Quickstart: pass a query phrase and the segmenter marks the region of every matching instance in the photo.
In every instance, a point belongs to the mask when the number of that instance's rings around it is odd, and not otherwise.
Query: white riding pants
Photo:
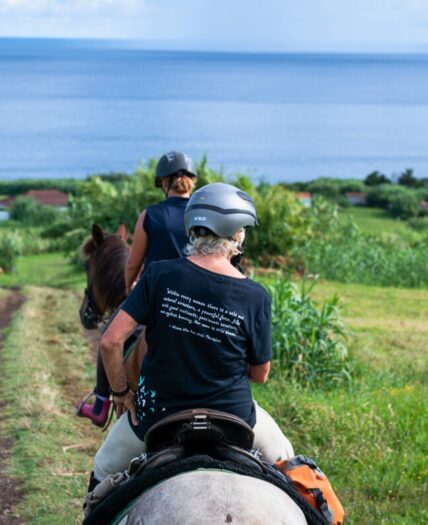
[[[100,481],[111,474],[126,470],[131,459],[146,451],[144,441],[140,440],[133,431],[129,422],[127,413],[124,413],[111,429],[105,440],[97,452],[94,459],[94,477]],[[254,401],[256,410],[256,424],[253,430],[255,435],[253,448],[259,448],[262,453],[262,460],[272,463],[278,460],[288,459],[294,456],[293,447],[274,420],[269,414]]]

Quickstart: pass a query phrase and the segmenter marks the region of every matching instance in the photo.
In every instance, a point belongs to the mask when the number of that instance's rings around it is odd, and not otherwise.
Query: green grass
[[[363,233],[376,234],[401,235],[412,231],[408,226],[406,221],[397,220],[391,217],[387,210],[377,208],[373,208],[353,206],[354,207],[345,208],[339,213],[342,220],[346,220],[347,217],[352,217]]]
[[[16,511],[29,524],[46,525],[79,524],[82,518],[81,505],[91,470],[92,458],[102,438],[99,431],[87,421],[76,417],[74,413],[73,401],[93,387],[94,367],[85,341],[82,335],[77,313],[78,301],[75,292],[32,287],[23,289],[28,300],[14,320],[9,330],[3,351],[3,384],[2,399],[6,400],[1,432],[15,439],[15,446],[8,473],[22,482],[23,498]]]
[[[326,472],[341,498],[350,518],[347,523],[359,524],[368,523],[407,525],[426,523],[428,518],[428,478],[426,458],[428,451],[428,387],[426,383],[428,348],[428,291],[402,290],[325,282],[320,282],[314,290],[314,296],[320,300],[336,293],[341,297],[346,324],[351,333],[349,341],[358,372],[350,388],[330,391],[311,391],[285,381],[278,370],[274,369],[271,380],[264,386],[256,388],[256,394],[260,401],[269,408],[286,432],[294,445],[296,452],[314,456]]]
[[[86,279],[83,271],[71,265],[67,259],[61,253],[49,253],[45,254],[24,256],[18,258],[17,272],[15,273],[0,275],[0,286],[23,286],[28,284],[40,286],[53,286],[61,288],[73,288],[77,290],[81,290],[85,287]]]

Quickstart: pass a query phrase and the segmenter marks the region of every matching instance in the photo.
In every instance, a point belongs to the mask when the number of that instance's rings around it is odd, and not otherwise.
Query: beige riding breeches
[[[101,480],[111,474],[126,470],[131,459],[139,455],[145,451],[144,442],[137,437],[132,429],[128,419],[128,414],[124,413],[111,429],[108,435],[96,454],[94,460],[94,475],[97,480]],[[256,412],[256,424],[254,428],[255,439],[253,448],[258,448],[262,454],[262,459],[271,463],[281,459],[287,459],[294,456],[293,447],[274,420],[264,409],[255,402]]]

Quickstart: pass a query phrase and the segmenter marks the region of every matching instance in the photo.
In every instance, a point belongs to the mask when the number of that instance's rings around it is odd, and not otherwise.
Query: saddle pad
[[[164,480],[177,475],[199,469],[219,469],[257,478],[273,484],[288,494],[302,510],[309,525],[328,525],[323,517],[312,508],[285,476],[276,474],[273,467],[268,467],[264,473],[256,472],[248,467],[229,461],[219,461],[205,455],[199,455],[183,459],[150,471],[139,477],[130,479],[127,483],[120,486],[95,508],[91,514],[83,521],[82,525],[110,525],[118,513],[145,491],[154,485]]]

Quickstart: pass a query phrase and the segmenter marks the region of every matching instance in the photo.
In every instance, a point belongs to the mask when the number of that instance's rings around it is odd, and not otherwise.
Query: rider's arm
[[[103,362],[111,389],[116,392],[121,392],[125,390],[128,384],[123,363],[123,346],[128,337],[133,333],[137,325],[136,321],[121,309],[101,338],[100,347]],[[134,425],[138,423],[136,416],[133,400],[134,394],[130,391],[124,396],[113,398],[118,406],[117,416],[120,416],[123,411],[129,409],[131,414]]]
[[[257,383],[264,384],[267,380],[270,371],[271,361],[258,365],[249,365],[248,374],[250,381]]]
[[[146,215],[146,209],[140,215],[135,226],[132,247],[131,247],[125,271],[125,278],[127,293],[131,290],[131,286],[139,274],[142,267],[147,248],[148,241],[147,234],[143,227],[144,219]]]

